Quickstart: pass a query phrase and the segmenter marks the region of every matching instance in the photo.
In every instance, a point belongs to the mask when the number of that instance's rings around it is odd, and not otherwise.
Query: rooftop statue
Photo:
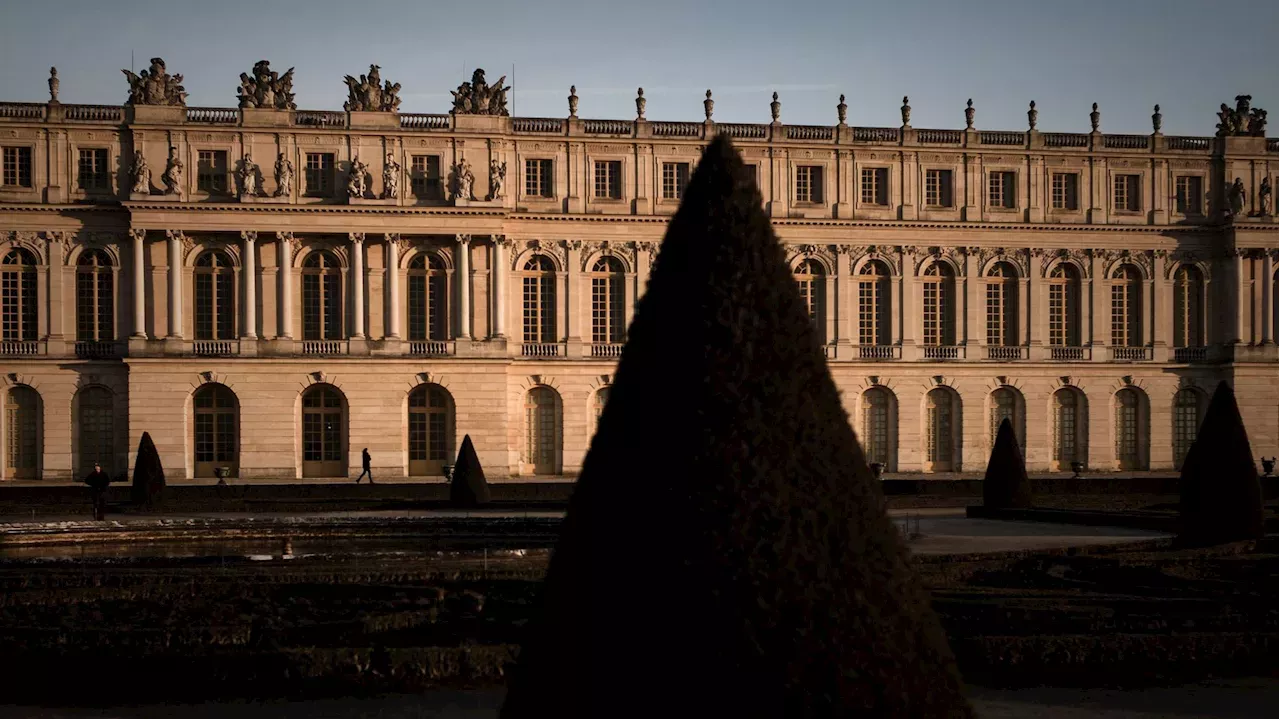
[[[1265,130],[1267,118],[1267,111],[1256,108],[1251,108],[1251,95],[1236,96],[1236,108],[1232,109],[1226,103],[1220,104],[1216,137],[1233,136],[1244,136],[1265,137]]]
[[[296,109],[292,87],[294,68],[290,68],[283,76],[271,70],[267,60],[261,60],[254,65],[251,75],[242,73],[238,90],[239,108],[285,109]]]
[[[130,90],[127,105],[185,106],[187,93],[181,84],[183,76],[179,74],[171,75],[167,73],[164,61],[160,58],[152,58],[150,68],[137,74],[128,69],[122,70],[128,79]]]
[[[349,75],[344,78],[349,90],[349,98],[344,104],[344,110],[351,112],[359,111],[370,112],[397,112],[401,101],[398,95],[402,85],[387,81],[384,86],[379,73],[380,67],[372,64],[368,75],[361,75],[358,79]]]
[[[508,116],[506,91],[511,90],[510,86],[503,87],[505,76],[501,76],[495,84],[489,85],[485,79],[484,69],[477,69],[473,74],[471,82],[463,82],[456,91],[451,91],[454,97],[453,114],[503,115]]]

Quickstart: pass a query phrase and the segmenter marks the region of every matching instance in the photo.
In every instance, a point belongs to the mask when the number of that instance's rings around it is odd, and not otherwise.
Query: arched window
[[[1057,471],[1071,471],[1071,463],[1075,461],[1087,462],[1086,447],[1086,420],[1087,416],[1083,394],[1074,388],[1064,387],[1055,392],[1053,399],[1053,468]]]
[[[896,402],[891,392],[883,387],[872,387],[865,391],[862,398],[862,430],[861,437],[867,464],[879,463],[884,465],[885,471],[896,471]]]
[[[1202,300],[1204,291],[1203,278],[1199,269],[1191,265],[1181,265],[1174,274],[1174,347],[1203,347],[1203,313]]]
[[[303,340],[339,340],[343,338],[343,311],[341,270],[336,258],[328,251],[315,251],[304,259],[302,273]]]
[[[228,467],[232,476],[238,476],[238,402],[234,393],[225,384],[209,383],[200,387],[193,396],[195,477],[214,477],[216,467]]]
[[[956,398],[953,392],[938,386],[926,395],[926,462],[925,471],[942,472],[952,471],[954,467],[955,440],[959,416]]]
[[[525,263],[522,274],[523,298],[523,335],[525,343],[556,343],[556,275],[554,266],[550,258],[542,255],[535,255]]]
[[[436,253],[422,253],[414,256],[410,262],[408,272],[408,333],[410,341],[440,341],[448,339],[448,274],[441,258]]]
[[[225,252],[215,250],[203,252],[197,259],[194,268],[195,340],[230,340],[235,338],[235,320],[236,310],[235,275],[230,261]]]
[[[444,464],[450,462],[453,445],[453,417],[451,396],[442,386],[427,383],[416,388],[409,394],[408,421],[409,476],[432,476],[440,474]]]
[[[37,259],[31,252],[22,248],[14,248],[9,250],[0,263],[0,341],[35,341],[37,337],[38,300],[37,295]]]
[[[1116,458],[1119,470],[1146,470],[1144,454],[1146,419],[1144,415],[1144,405],[1143,398],[1138,391],[1132,388],[1125,388],[1115,394],[1115,444]]]
[[[559,426],[559,401],[555,391],[547,387],[540,386],[532,388],[526,395],[525,416],[526,439],[524,458],[524,469],[526,473],[543,474],[555,474],[558,470],[558,462],[561,445]]]
[[[1018,346],[1018,279],[1014,269],[1008,262],[997,262],[987,272],[986,290],[987,344],[994,346]]]
[[[825,311],[825,279],[822,265],[815,259],[806,259],[799,263],[794,270],[795,281],[808,317],[818,331],[820,337],[824,337]]]
[[[40,430],[41,426],[41,402],[38,393],[29,386],[19,385],[8,390],[4,410],[4,448],[5,454],[4,477],[11,479],[39,479]]]
[[[592,435],[598,429],[599,421],[609,397],[610,386],[600,387],[594,394],[593,401],[593,412]]]
[[[890,345],[890,276],[887,267],[880,261],[874,260],[866,263],[860,271],[859,288],[859,341],[861,345]]]
[[[1112,345],[1120,347],[1133,347],[1142,346],[1141,285],[1141,277],[1137,269],[1129,265],[1121,265],[1114,270],[1111,276],[1111,299]]]
[[[79,472],[82,477],[92,471],[95,463],[99,463],[104,471],[110,475],[114,473],[115,449],[113,396],[111,391],[101,386],[91,386],[80,390],[76,397],[76,424],[75,429],[78,433]]]
[[[1053,268],[1048,278],[1049,342],[1050,346],[1066,346],[1073,347],[1081,345],[1081,327],[1080,314],[1081,282],[1079,272],[1071,263],[1061,262]]]
[[[955,286],[954,274],[950,266],[943,262],[933,262],[925,270],[922,285],[923,344],[927,346],[949,346],[955,344],[954,328]]]
[[[76,290],[77,341],[110,341],[114,339],[114,285],[113,268],[107,255],[103,250],[94,248],[84,251],[77,260]]]
[[[1191,446],[1195,441],[1204,410],[1201,393],[1193,389],[1185,388],[1175,393],[1173,405],[1173,457],[1175,469],[1180,469]]]
[[[319,384],[307,389],[302,398],[302,456],[304,477],[341,477],[347,475],[346,456],[346,421],[345,402],[341,393],[331,385]]]
[[[1023,453],[1025,459],[1025,418],[1024,403],[1020,393],[1015,389],[1008,387],[1000,387],[993,391],[990,400],[990,424],[989,447],[993,447],[1000,425],[1007,418],[1011,424],[1020,449]]]
[[[625,276],[623,266],[616,257],[602,256],[593,264],[591,275],[592,342],[596,344],[615,344],[624,342],[625,324]]]

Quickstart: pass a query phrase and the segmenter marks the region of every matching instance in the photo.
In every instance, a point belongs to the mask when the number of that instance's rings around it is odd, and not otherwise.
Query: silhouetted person
[[[367,448],[362,449],[362,472],[358,477],[356,481],[357,485],[366,475],[369,477],[369,483],[373,485],[374,481],[371,471],[371,456]]]
[[[93,508],[93,515],[95,520],[104,520],[106,508],[105,493],[111,481],[110,477],[102,469],[99,463],[95,462],[94,469],[83,481],[91,488]]]

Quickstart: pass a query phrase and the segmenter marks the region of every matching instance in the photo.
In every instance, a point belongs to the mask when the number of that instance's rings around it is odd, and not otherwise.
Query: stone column
[[[1271,345],[1276,343],[1273,329],[1275,320],[1273,314],[1274,310],[1273,306],[1274,298],[1273,278],[1276,250],[1264,250],[1263,261],[1262,292],[1262,335],[1264,344]]]
[[[256,265],[256,247],[257,231],[242,231],[241,236],[244,243],[242,268],[242,280],[244,287],[241,335],[242,339],[257,339],[256,326],[257,322],[256,313],[256,280],[257,276]]]
[[[47,322],[46,335],[49,340],[60,340],[63,336],[63,317],[66,306],[63,289],[65,263],[64,259],[69,252],[74,232],[50,232],[46,234],[48,256],[49,260],[46,267],[48,276],[46,302],[42,304],[47,313]],[[74,286],[75,275],[71,274],[72,280]],[[73,339],[75,333],[73,324]]]
[[[469,258],[469,246],[472,236],[459,233],[456,237],[458,245],[456,268],[458,291],[458,339],[471,339],[471,309],[470,305],[471,293],[471,274]]]
[[[582,297],[579,296],[582,281],[581,264],[581,250],[582,242],[578,240],[565,240],[567,267],[566,296],[566,341],[571,342],[580,342],[581,338]]]
[[[1088,335],[1091,346],[1092,361],[1099,362],[1109,361],[1110,327],[1111,316],[1110,307],[1109,287],[1105,278],[1106,263],[1101,250],[1091,250],[1091,272],[1086,287],[1088,298],[1082,297],[1082,317],[1088,317]],[[1091,409],[1097,403],[1090,402]]]
[[[504,236],[494,235],[493,240],[493,261],[491,271],[491,278],[493,302],[493,337],[499,339],[506,339],[506,321],[507,307],[506,290],[508,269],[506,255],[506,249],[511,242]]]
[[[132,277],[133,326],[131,337],[139,339],[146,339],[145,324],[145,284],[144,255],[145,251],[144,242],[146,231],[141,229],[130,229],[129,233],[132,241],[131,245]]]
[[[852,331],[851,314],[856,311],[856,292],[850,266],[849,245],[837,245],[835,257],[836,261],[836,283],[834,307],[836,320],[836,343],[841,346],[856,344]],[[847,350],[838,350],[840,359],[846,358]]]
[[[1168,331],[1170,318],[1168,284],[1164,279],[1165,252],[1161,250],[1151,253],[1151,278],[1149,284],[1151,288],[1151,303],[1146,313],[1149,325],[1148,340],[1153,349],[1153,358],[1157,361],[1168,361],[1167,348],[1170,343]]]
[[[169,281],[168,304],[168,332],[167,339],[181,339],[182,335],[182,246],[185,239],[184,233],[179,230],[167,230],[166,234],[168,241],[168,277]]]
[[[1248,250],[1241,248],[1235,248],[1231,253],[1232,277],[1232,291],[1234,299],[1230,306],[1233,310],[1232,329],[1228,331],[1232,335],[1229,339],[1229,343],[1234,345],[1247,343],[1246,339],[1249,335],[1247,321],[1247,311],[1252,299],[1247,290],[1245,279],[1246,266],[1245,261]]]
[[[292,306],[293,302],[292,285],[292,258],[293,234],[289,232],[277,232],[278,264],[277,280],[278,296],[277,308],[278,312],[278,318],[277,339],[292,339]]]
[[[986,343],[984,311],[984,290],[980,280],[981,268],[981,260],[976,247],[971,247],[967,249],[966,264],[966,271],[964,279],[964,314],[965,320],[961,337],[966,347],[966,355],[969,360],[981,359],[978,348]]]
[[[386,284],[389,307],[387,314],[387,330],[386,334],[389,339],[400,339],[401,333],[401,299],[398,266],[398,251],[401,240],[399,234],[389,232],[385,237],[386,256],[385,261]]]
[[[914,272],[915,258],[916,254],[914,250],[901,252],[901,265],[902,269],[900,299],[897,313],[900,320],[901,342],[903,346],[902,359],[918,359],[917,348],[921,331],[921,314],[918,307],[920,294],[919,285]]]
[[[1028,330],[1029,358],[1035,360],[1048,358],[1043,356],[1041,348],[1045,345],[1045,336],[1047,329],[1047,302],[1048,296],[1047,285],[1043,280],[1041,257],[1043,253],[1033,250],[1029,258],[1029,311],[1023,321]]]
[[[348,233],[351,244],[351,278],[350,282],[352,298],[353,323],[350,339],[364,339],[364,272],[363,249],[364,233]]]

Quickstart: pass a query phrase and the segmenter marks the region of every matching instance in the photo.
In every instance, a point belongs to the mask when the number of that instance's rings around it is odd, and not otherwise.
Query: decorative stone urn
[[[1085,470],[1085,464],[1080,461],[1071,461],[1071,468],[1074,474],[1071,478],[1076,479],[1080,478],[1081,473]]]
[[[1262,457],[1260,460],[1263,470],[1263,477],[1272,477],[1274,472],[1276,461],[1276,457],[1269,458]]]
[[[873,474],[873,478],[881,481],[885,467],[883,463],[876,462],[870,464],[869,467]]]

